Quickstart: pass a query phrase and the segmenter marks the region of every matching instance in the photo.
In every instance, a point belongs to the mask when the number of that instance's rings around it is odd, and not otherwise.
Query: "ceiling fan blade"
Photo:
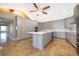
[[[11,14],[13,12],[15,11],[13,9],[9,9]]]
[[[42,11],[42,13],[47,14],[47,12]]]
[[[34,5],[36,9],[38,9],[38,5],[37,7],[36,3],[33,3],[33,5]]]
[[[42,9],[44,10],[50,8],[50,6],[47,6]]]
[[[37,12],[34,10],[30,11],[28,12]]]

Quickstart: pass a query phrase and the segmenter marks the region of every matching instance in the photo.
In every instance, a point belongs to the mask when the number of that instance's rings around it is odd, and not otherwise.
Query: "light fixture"
[[[35,12],[39,15],[42,15],[42,12],[39,10]]]
[[[48,14],[46,10],[47,10],[51,7],[50,6],[46,6],[42,8],[42,6],[41,8],[39,4],[39,6],[35,3],[33,3],[33,4],[35,8],[36,9],[34,9],[28,12],[36,12],[38,17],[39,15],[43,14],[47,15]]]

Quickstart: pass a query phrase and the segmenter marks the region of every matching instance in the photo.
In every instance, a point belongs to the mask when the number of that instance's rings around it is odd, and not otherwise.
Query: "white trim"
[[[10,39],[15,40],[14,38],[9,35],[7,35]]]

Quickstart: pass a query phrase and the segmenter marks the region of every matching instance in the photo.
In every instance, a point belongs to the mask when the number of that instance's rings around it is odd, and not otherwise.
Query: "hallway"
[[[4,43],[6,42],[7,38],[7,33],[6,32],[2,32],[1,35],[1,42]]]
[[[7,35],[6,26],[0,26],[0,45],[1,47],[6,43],[7,39]]]

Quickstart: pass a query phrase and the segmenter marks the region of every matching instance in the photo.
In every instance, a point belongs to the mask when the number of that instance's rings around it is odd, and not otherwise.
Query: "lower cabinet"
[[[76,34],[70,32],[69,34],[67,31],[66,35],[66,39],[75,47],[77,47],[77,45],[76,42],[77,44],[76,38]]]
[[[33,47],[34,47],[40,50],[43,50],[46,45],[52,40],[52,33],[45,33],[43,34],[33,34]]]

